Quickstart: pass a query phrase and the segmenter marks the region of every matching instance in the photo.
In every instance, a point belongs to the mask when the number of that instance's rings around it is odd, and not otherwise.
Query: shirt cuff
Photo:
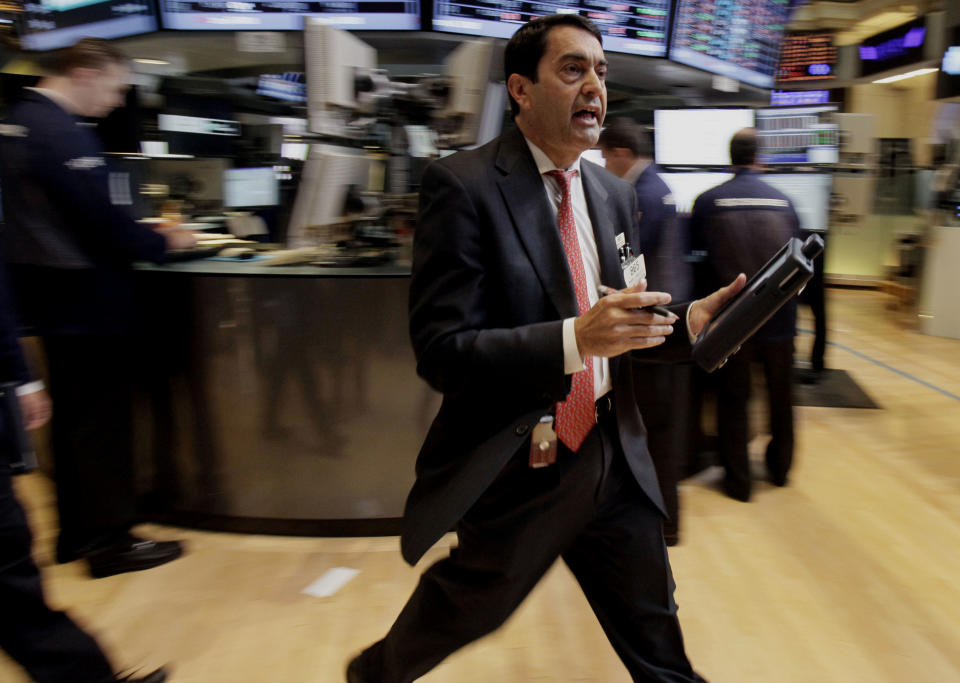
[[[686,327],[688,334],[691,345],[697,341],[697,336],[691,331],[690,324],[690,312],[694,303],[695,303],[699,300],[695,300],[688,305],[685,316]]]
[[[583,359],[580,355],[576,341],[574,324],[575,318],[568,318],[563,321],[563,328],[564,372],[569,375],[586,369]]]
[[[42,380],[37,380],[35,381],[29,382],[16,387],[15,392],[17,396],[22,396],[42,391],[45,387]]]

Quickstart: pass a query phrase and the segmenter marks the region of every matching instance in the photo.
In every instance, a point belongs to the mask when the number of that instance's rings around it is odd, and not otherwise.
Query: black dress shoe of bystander
[[[126,534],[121,540],[88,553],[86,557],[92,578],[101,578],[127,572],[139,571],[152,568],[179,558],[184,553],[181,544],[176,541],[153,541]]]

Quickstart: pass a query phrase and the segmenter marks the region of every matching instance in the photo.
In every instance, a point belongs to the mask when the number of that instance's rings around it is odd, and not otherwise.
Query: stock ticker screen
[[[787,36],[783,39],[776,78],[777,82],[805,82],[834,79],[837,62],[837,50],[835,46],[832,33],[817,33],[813,34],[796,34]]]
[[[777,67],[780,45],[791,10],[791,0],[678,0],[670,54],[672,60],[760,87],[772,87]]]
[[[333,27],[348,30],[420,30],[420,0],[379,1],[375,0],[326,1],[277,0],[246,0],[234,2],[219,0],[160,0],[160,13],[164,28],[180,30],[303,30],[305,16],[317,18]]]
[[[670,20],[671,0],[658,0],[603,2],[593,0],[539,1],[503,0],[497,1],[475,0],[434,0],[433,30],[503,38],[510,38],[519,26],[534,18],[556,13],[576,13],[592,20],[602,30],[604,50],[657,57],[665,57]]]
[[[38,0],[23,3],[23,11],[17,22],[17,30],[23,48],[30,50],[53,50],[71,45],[84,37],[95,37],[107,39],[117,38],[155,31],[157,26],[153,0]]]

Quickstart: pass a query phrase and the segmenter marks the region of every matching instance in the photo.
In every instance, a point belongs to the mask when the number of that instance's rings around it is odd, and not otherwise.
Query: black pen
[[[666,317],[669,317],[675,315],[665,307],[658,305],[652,305],[631,309],[637,311],[646,311]],[[598,288],[598,292],[600,297],[606,296],[612,294],[622,293],[620,291],[608,286],[601,284]]]

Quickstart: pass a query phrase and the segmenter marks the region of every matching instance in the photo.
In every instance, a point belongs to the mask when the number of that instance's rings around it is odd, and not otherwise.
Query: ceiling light
[[[136,58],[132,60],[137,63],[143,64],[156,65],[169,65],[171,62],[164,60],[160,59],[146,58]]]
[[[873,81],[874,84],[882,84],[891,83],[926,74],[932,73],[938,71],[939,69],[935,67],[931,68],[925,68]]]

